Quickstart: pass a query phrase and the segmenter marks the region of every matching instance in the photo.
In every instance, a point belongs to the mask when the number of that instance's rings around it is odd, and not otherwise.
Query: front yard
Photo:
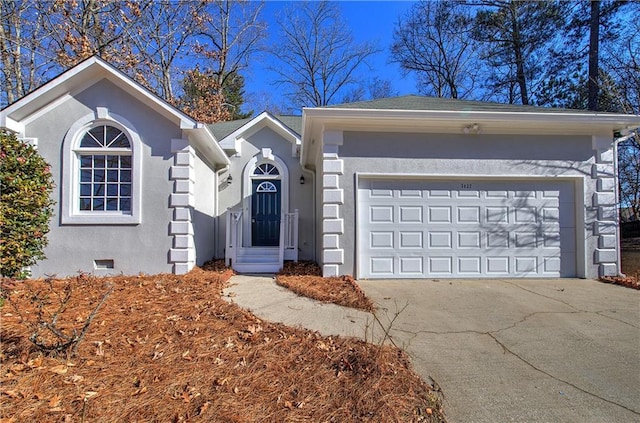
[[[103,278],[81,277],[49,284],[41,280],[5,283],[6,299],[1,309],[0,384],[0,422],[135,421],[185,422],[190,421],[250,422],[297,421],[374,422],[445,421],[439,397],[410,370],[407,356],[396,348],[367,344],[357,340],[321,336],[316,333],[261,321],[253,315],[221,299],[220,294],[230,273],[214,267],[207,270],[197,269],[184,276],[167,275]],[[75,355],[70,347],[66,353],[44,354],[28,338],[37,330],[24,322],[51,322],[49,313],[65,300],[67,305],[52,326],[60,331],[79,330],[107,290],[110,284],[113,290],[95,316]],[[55,343],[56,336],[40,337],[41,343]],[[67,301],[64,294],[70,290],[72,295]]]

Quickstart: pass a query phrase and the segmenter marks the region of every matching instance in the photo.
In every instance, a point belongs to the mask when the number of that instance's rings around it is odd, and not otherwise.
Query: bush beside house
[[[0,276],[17,278],[27,276],[25,269],[39,260],[45,258],[43,250],[46,245],[50,219],[53,213],[53,202],[50,196],[53,189],[53,183],[49,165],[39,154],[34,147],[17,139],[15,135],[2,130],[0,137]]]

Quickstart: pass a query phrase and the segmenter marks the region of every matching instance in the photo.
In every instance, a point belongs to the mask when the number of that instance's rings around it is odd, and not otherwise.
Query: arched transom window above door
[[[277,192],[277,188],[275,184],[271,182],[267,181],[263,182],[261,182],[256,188],[256,192],[260,193],[261,192]]]
[[[260,178],[267,178],[271,177],[273,178],[281,176],[278,169],[274,164],[268,163],[262,163],[256,166],[252,176]]]

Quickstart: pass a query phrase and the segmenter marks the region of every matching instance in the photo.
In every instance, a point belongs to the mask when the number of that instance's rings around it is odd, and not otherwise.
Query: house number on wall
[[[468,183],[462,183],[461,186],[462,189],[470,189],[472,188],[472,184]]]

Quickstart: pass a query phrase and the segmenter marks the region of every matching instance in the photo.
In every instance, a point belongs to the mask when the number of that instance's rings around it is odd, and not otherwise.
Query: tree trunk
[[[599,27],[600,1],[596,0],[591,0],[590,33],[588,83],[588,109],[594,111],[598,111],[598,93],[599,89],[598,74],[599,62],[598,64],[599,54]]]

